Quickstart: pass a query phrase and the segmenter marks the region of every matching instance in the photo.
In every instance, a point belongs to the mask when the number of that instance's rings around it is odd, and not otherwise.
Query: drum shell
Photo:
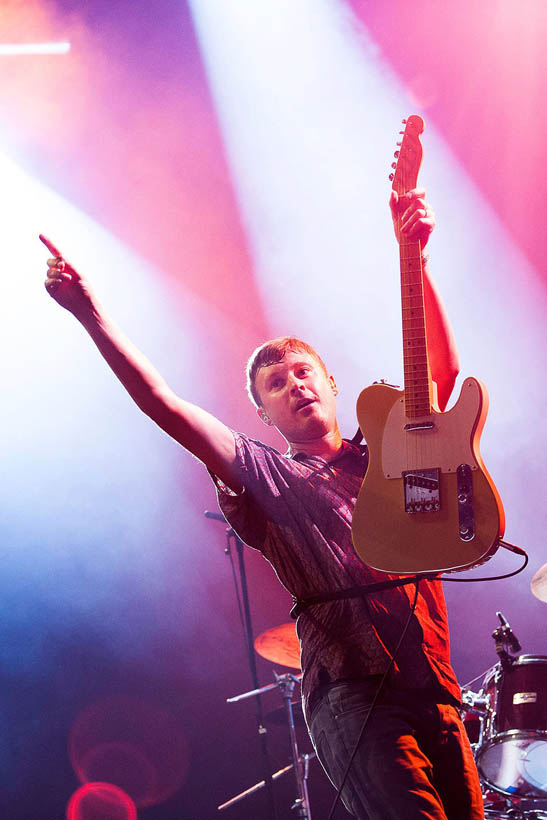
[[[491,739],[496,735],[512,730],[526,730],[530,731],[547,730],[547,656],[523,655],[516,659],[512,665],[502,670],[499,663],[485,680],[484,687],[490,701],[490,715],[487,727],[487,734]]]
[[[521,655],[505,668],[498,664],[487,674],[482,687],[488,703],[483,740],[476,752],[476,759],[481,779],[492,789],[511,797],[529,798],[543,802],[547,796],[547,656]]]

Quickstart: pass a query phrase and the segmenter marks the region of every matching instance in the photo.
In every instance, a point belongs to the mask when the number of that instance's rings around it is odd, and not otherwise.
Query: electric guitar
[[[380,571],[396,574],[443,572],[467,569],[485,562],[495,553],[504,532],[504,513],[500,497],[483,463],[479,449],[479,441],[488,410],[488,394],[484,384],[471,376],[464,381],[457,403],[448,412],[440,413],[428,363],[420,242],[402,240],[400,250],[404,377],[404,391],[382,383],[372,385],[361,392],[357,402],[358,422],[369,448],[369,465],[358,496],[353,516],[352,534],[355,550],[363,562]],[[407,119],[392,178],[394,190],[401,196],[416,186],[423,155],[420,136],[426,125],[421,117],[414,115]]]

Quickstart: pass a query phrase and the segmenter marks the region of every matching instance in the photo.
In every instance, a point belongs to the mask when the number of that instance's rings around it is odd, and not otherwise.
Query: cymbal
[[[531,582],[531,591],[538,599],[544,602],[547,602],[547,564],[542,565],[534,575]]]
[[[296,624],[292,622],[288,624],[283,624],[269,629],[262,633],[255,639],[254,644],[255,650],[261,657],[279,664],[295,669],[300,669],[300,648],[298,639],[296,633]]]

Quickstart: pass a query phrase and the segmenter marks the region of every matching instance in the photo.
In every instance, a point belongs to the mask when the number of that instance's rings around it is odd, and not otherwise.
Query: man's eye
[[[280,387],[282,383],[281,379],[276,379],[272,381],[270,386],[271,386],[272,389],[276,389]]]

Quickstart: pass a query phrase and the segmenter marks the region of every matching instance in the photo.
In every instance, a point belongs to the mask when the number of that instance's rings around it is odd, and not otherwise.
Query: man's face
[[[258,412],[262,420],[277,427],[284,437],[293,442],[306,441],[322,436],[336,428],[336,386],[332,376],[327,376],[317,360],[312,356],[303,352],[295,352],[288,350],[280,362],[260,369],[256,377],[256,387],[262,403]]]

